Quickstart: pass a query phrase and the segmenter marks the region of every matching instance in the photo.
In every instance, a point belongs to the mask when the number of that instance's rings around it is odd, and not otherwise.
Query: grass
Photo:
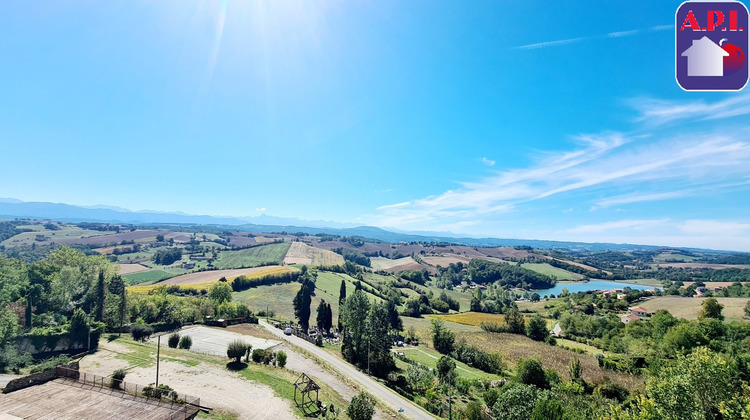
[[[427,315],[426,318],[438,318],[444,321],[473,326],[478,326],[483,322],[503,324],[505,319],[504,315],[472,312],[467,312],[467,313],[443,315]]]
[[[276,275],[293,271],[286,267],[270,267],[265,269],[261,269],[253,273],[245,274],[244,276],[249,279],[262,277],[268,275]],[[220,280],[217,279],[215,280],[190,284],[184,284],[177,286],[182,289],[196,289],[194,290],[208,289]],[[163,284],[153,284],[149,285],[140,285],[129,287],[128,290],[133,293],[144,294],[163,286]],[[227,279],[230,284],[237,277],[232,277]]]
[[[583,368],[583,376],[587,381],[596,383],[604,381],[606,377],[630,390],[638,388],[644,384],[642,378],[636,376],[604,370],[600,368],[595,358],[586,354],[578,354],[556,346],[551,346],[542,342],[538,342],[521,335],[500,333],[479,332],[475,333],[456,333],[456,339],[465,339],[468,344],[476,346],[486,351],[499,353],[512,370],[520,358],[536,358],[541,361],[545,368],[553,369],[565,380],[569,379],[568,371],[570,362],[575,358],[579,359]]]
[[[652,311],[663,309],[669,311],[673,316],[690,320],[697,319],[703,302],[707,298],[699,298],[672,296],[654,297],[638,305]],[[716,299],[724,306],[723,313],[727,321],[741,321],[744,317],[744,307],[750,299],[746,298],[724,298],[720,297]]]
[[[669,252],[663,252],[653,257],[654,262],[664,262],[668,261],[677,262],[692,262],[699,258],[686,255],[676,252],[675,253]]]
[[[21,233],[5,240],[0,243],[9,248],[22,245],[42,244],[53,242],[58,243],[62,240],[66,240],[77,239],[95,236],[104,236],[112,232],[103,232],[92,230],[82,229],[74,225],[65,225],[59,225],[60,229],[55,231],[45,230],[42,225],[33,225],[27,226],[29,228],[34,228],[34,231]],[[43,235],[47,238],[43,243],[35,240],[37,235]],[[39,230],[39,226],[43,227]]]
[[[246,367],[238,372],[242,378],[263,384],[271,388],[278,397],[291,401],[292,408],[299,417],[304,417],[303,413],[297,409],[293,402],[294,398],[294,381],[298,378],[298,373],[285,369],[277,368],[272,366],[249,363]],[[131,366],[150,366],[155,364],[156,346],[150,343],[140,343],[124,337],[116,340],[119,344],[124,344],[130,352],[118,354],[116,358],[127,361]],[[227,358],[196,353],[188,351],[171,349],[163,345],[161,349],[162,360],[175,361],[191,367],[197,366],[203,363],[207,363],[227,367]],[[320,400],[328,405],[332,403],[339,408],[347,406],[347,402],[331,388],[324,383],[318,383],[321,387],[320,394]],[[217,413],[217,417],[209,416],[203,418],[214,419],[234,419],[238,417],[230,413]]]
[[[134,285],[152,282],[156,282],[168,278],[175,276],[170,273],[160,270],[149,270],[125,275],[123,277],[129,285]]]
[[[277,243],[233,251],[221,251],[217,260],[213,265],[218,269],[247,268],[273,264],[280,264],[290,247],[290,243]]]
[[[549,276],[553,276],[559,280],[580,280],[584,278],[584,276],[580,274],[570,272],[566,270],[560,268],[554,267],[549,264],[545,263],[524,263],[521,267],[534,271],[541,274]]]
[[[442,355],[430,349],[427,349],[422,346],[415,348],[398,348],[395,350],[403,352],[408,359],[415,361],[420,364],[431,369],[436,369],[438,360]],[[487,373],[475,368],[469,366],[464,363],[454,359],[457,369],[458,376],[463,378],[470,379],[489,378],[492,380],[496,380],[500,378],[499,376]]]
[[[618,282],[622,283],[638,285],[658,287],[663,287],[663,283],[657,279],[651,278],[646,278],[644,279],[622,280],[618,280]]]

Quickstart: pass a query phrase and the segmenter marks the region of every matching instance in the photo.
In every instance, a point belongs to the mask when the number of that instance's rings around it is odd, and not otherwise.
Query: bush
[[[539,388],[545,389],[549,386],[546,375],[541,362],[535,359],[519,359],[516,369],[518,379],[524,384],[529,385],[533,385]]]
[[[144,324],[135,324],[130,327],[130,332],[134,340],[144,342],[155,332],[151,326]]]
[[[492,408],[493,417],[497,420],[506,420],[529,419],[535,407],[539,392],[536,387],[524,385],[514,385],[504,390],[501,397],[497,401]]]
[[[37,364],[30,369],[30,373],[37,373],[55,369],[57,366],[64,365],[70,362],[71,358],[66,355],[61,355],[59,356],[51,357]]]
[[[252,351],[252,358],[253,362],[257,363],[270,364],[273,359],[273,353],[269,351],[261,349],[256,349]]]
[[[563,420],[564,412],[563,405],[557,400],[545,399],[541,399],[537,404],[533,411],[532,410],[531,420]]]
[[[236,362],[239,363],[241,358],[245,355],[249,347],[251,346],[240,340],[234,340],[228,344],[227,351],[227,357],[231,359],[235,359]]]
[[[192,341],[191,337],[186,335],[187,336],[182,336],[182,337],[179,342],[178,347],[181,349],[185,349],[189,350],[190,349],[192,345]]]
[[[287,360],[287,354],[283,351],[278,351],[276,354],[276,358],[278,366],[282,368],[284,368],[286,364]]]
[[[116,389],[120,389],[121,384],[126,374],[125,370],[121,369],[116,369],[111,376],[111,382],[110,384],[111,388]]]
[[[347,416],[352,420],[371,420],[374,414],[375,399],[371,395],[365,392],[363,392],[353,398],[346,411]]]
[[[180,340],[180,336],[179,333],[174,333],[169,336],[168,341],[168,346],[171,348],[177,348]]]

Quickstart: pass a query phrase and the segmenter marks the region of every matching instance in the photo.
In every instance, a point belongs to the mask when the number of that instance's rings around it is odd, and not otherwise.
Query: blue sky
[[[276,1],[149,1],[3,2],[0,6],[0,134],[2,151],[0,197],[200,214],[250,216],[262,214],[364,224],[406,230],[454,232],[477,236],[619,242],[750,250],[750,144],[749,93],[684,93],[674,81],[674,14],[678,2],[581,2],[574,6],[551,2],[449,1],[296,2]]]

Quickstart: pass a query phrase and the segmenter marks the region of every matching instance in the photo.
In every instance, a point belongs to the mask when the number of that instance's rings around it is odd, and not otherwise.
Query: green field
[[[277,264],[281,263],[290,246],[290,243],[278,243],[255,247],[234,251],[223,251],[219,253],[219,257],[213,265],[218,269],[247,268],[264,265]]]
[[[658,263],[661,262],[671,261],[672,262],[692,262],[699,258],[686,255],[679,253],[663,252],[653,257],[654,261]]]
[[[124,275],[123,278],[127,281],[129,285],[133,285],[159,281],[168,278],[175,276],[176,275],[160,270],[150,270]]]
[[[436,369],[438,360],[442,355],[433,350],[420,345],[418,348],[411,347],[397,348],[393,349],[397,352],[403,352],[405,357],[431,369]],[[456,371],[459,377],[470,379],[488,378],[492,380],[498,380],[499,376],[487,373],[475,368],[469,366],[464,363],[454,359],[456,363]]]
[[[584,278],[584,276],[580,274],[570,272],[560,268],[554,267],[549,264],[545,263],[524,263],[521,267],[534,271],[541,274],[549,276],[553,276],[559,280],[580,280]]]
[[[661,309],[666,310],[676,317],[690,320],[697,319],[703,302],[707,298],[701,298],[670,296],[665,296],[661,297],[655,297],[639,304],[641,306],[653,312]],[[740,321],[744,319],[744,307],[750,299],[746,298],[726,298],[718,297],[717,300],[724,306],[723,311],[726,321]]]
[[[663,287],[663,283],[657,279],[651,278],[647,278],[643,279],[623,280],[618,280],[618,282],[623,283],[638,285],[650,286],[657,287]]]

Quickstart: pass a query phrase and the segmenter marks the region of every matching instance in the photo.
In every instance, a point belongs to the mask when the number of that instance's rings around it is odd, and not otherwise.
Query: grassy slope
[[[702,303],[706,298],[698,298],[671,296],[666,296],[662,297],[657,297],[641,303],[639,305],[651,311],[663,309],[668,310],[674,317],[689,319],[697,319]],[[720,298],[716,299],[724,306],[723,313],[727,321],[738,320],[742,320],[744,316],[744,307],[750,299],[746,298]]]
[[[260,266],[266,264],[280,264],[289,248],[290,243],[277,243],[234,251],[223,251],[219,253],[219,258],[214,264],[217,269],[243,268]]]
[[[524,263],[521,268],[525,268],[547,276],[553,276],[559,280],[579,280],[584,278],[584,276],[580,274],[570,272],[566,270],[560,268],[554,267],[549,264],[545,263]]]

